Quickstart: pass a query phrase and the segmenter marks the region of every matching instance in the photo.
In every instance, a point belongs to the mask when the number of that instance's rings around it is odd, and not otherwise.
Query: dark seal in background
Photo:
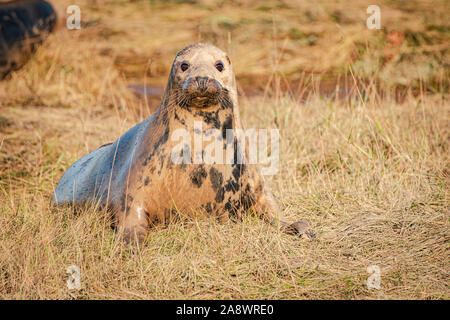
[[[5,78],[11,72],[18,69],[23,66],[56,25],[57,17],[54,9],[51,4],[43,0],[18,0],[4,3],[0,3],[0,80]]]

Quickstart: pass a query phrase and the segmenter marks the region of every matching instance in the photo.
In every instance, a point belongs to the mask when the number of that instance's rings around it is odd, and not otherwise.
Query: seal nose
[[[197,84],[198,88],[199,91],[202,92],[206,91],[207,87],[207,86],[209,79],[208,77],[202,77],[198,76],[194,78]]]
[[[221,87],[220,83],[216,80],[207,76],[194,76],[189,78],[184,82],[183,87],[184,92],[192,97],[200,97],[207,96],[211,98],[218,95],[221,91]]]

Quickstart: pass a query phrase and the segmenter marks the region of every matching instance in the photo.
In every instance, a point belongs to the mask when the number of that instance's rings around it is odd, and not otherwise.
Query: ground
[[[449,225],[449,162],[450,106],[448,102],[449,43],[448,4],[444,1],[380,1],[383,30],[366,29],[366,2],[354,0],[340,3],[320,1],[315,4],[303,4],[292,1],[273,2],[169,1],[78,1],[82,11],[82,29],[69,31],[61,25],[24,68],[0,84],[0,285],[1,299],[338,299],[449,299],[450,242]],[[279,128],[281,137],[280,171],[267,179],[284,214],[291,220],[308,219],[318,237],[310,242],[279,233],[255,217],[223,224],[205,218],[183,221],[150,230],[143,248],[133,252],[123,245],[112,229],[108,216],[92,207],[75,213],[71,208],[53,208],[49,198],[63,172],[79,157],[114,139],[155,110],[175,53],[187,44],[200,40],[211,42],[230,52],[239,85],[241,115],[246,128]],[[81,290],[68,290],[66,269],[73,264],[81,268]],[[380,266],[381,289],[367,289],[368,266]],[[149,96],[137,96],[129,86],[148,87],[156,92]],[[61,20],[65,15],[65,6],[74,3],[63,0],[57,2]]]

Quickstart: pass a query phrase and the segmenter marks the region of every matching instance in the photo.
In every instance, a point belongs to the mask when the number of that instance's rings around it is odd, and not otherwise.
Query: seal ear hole
[[[229,57],[227,55],[226,58],[229,64],[231,65],[231,61]]]
[[[220,72],[222,72],[224,70],[224,66],[222,62],[220,61],[218,61],[215,65],[216,69]]]
[[[182,62],[180,66],[180,67],[183,72],[187,70],[189,68],[189,64],[186,62]]]

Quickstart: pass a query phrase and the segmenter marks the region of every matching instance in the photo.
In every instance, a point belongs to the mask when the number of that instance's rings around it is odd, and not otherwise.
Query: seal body
[[[166,223],[182,215],[194,216],[198,214],[211,215],[222,221],[231,218],[239,218],[245,212],[252,210],[268,221],[280,225],[285,231],[305,233],[305,225],[287,223],[280,219],[276,204],[257,166],[236,161],[244,157],[244,151],[238,147],[236,138],[227,136],[228,131],[241,128],[233,69],[227,55],[216,47],[205,44],[196,44],[187,47],[178,53],[174,61],[162,102],[157,111],[149,118],[135,126],[113,143],[99,148],[80,159],[70,167],[60,180],[52,197],[55,204],[71,204],[96,203],[111,210],[115,215],[119,231],[127,241],[142,240],[148,226],[159,223]],[[195,161],[208,151],[202,147],[199,151],[188,141],[178,139],[178,132],[190,132],[194,135],[209,136],[216,139],[215,148],[232,151],[231,162]]]
[[[25,64],[37,48],[54,28],[56,24],[56,14],[50,3],[42,0],[20,0],[4,3],[0,3],[0,79],[6,77],[10,72],[18,69]]]

